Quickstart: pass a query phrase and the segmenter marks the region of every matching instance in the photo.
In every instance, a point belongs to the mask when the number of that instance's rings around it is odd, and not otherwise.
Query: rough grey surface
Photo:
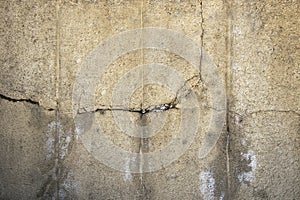
[[[297,199],[300,195],[300,119],[299,2],[295,0],[277,1],[270,0],[258,1],[217,0],[193,1],[90,1],[86,0],[72,1],[31,1],[3,1],[0,5],[1,27],[0,50],[1,54],[0,109],[0,199],[217,199]],[[124,31],[148,27],[164,28],[178,32],[192,39],[206,54],[199,54],[199,68],[195,68],[181,55],[161,49],[136,49],[117,58],[104,70],[96,85],[94,105],[74,105],[74,89],[80,70],[102,42]],[[151,168],[151,163],[139,162],[134,159],[145,159],[145,155],[161,150],[175,139],[184,117],[188,118],[192,125],[199,126],[197,133],[187,151],[169,165],[162,164],[158,171],[144,172]],[[134,153],[135,157],[125,157],[119,164],[122,169],[117,170],[108,166],[99,156],[98,142],[104,136],[121,149]],[[157,133],[149,138],[139,138],[126,133],[126,121],[116,123],[116,115],[128,117],[136,126],[144,127],[142,134],[147,131],[151,122]],[[223,128],[216,144],[208,143],[213,147],[206,157],[199,157],[199,150],[206,141],[213,141],[213,137],[206,137],[210,123],[219,121]],[[223,93],[212,93],[210,88],[223,82],[227,98],[227,107],[213,107],[214,97]],[[113,99],[132,91],[115,89],[129,87],[131,81],[137,81],[135,90],[131,93],[129,107],[114,104]],[[206,80],[207,56],[216,66],[218,80],[210,82]],[[92,130],[90,115],[96,116],[93,120],[100,125],[102,133],[96,127],[92,138],[77,124]],[[158,162],[163,163],[182,147],[186,146],[187,141],[183,140],[181,145],[164,155]],[[199,106],[183,109],[184,103],[194,98],[199,102]],[[151,71],[150,63],[159,63],[167,67],[160,71]],[[86,90],[78,100],[83,103],[84,95],[94,83],[83,80]],[[211,113],[226,113],[226,123],[217,117],[210,119]],[[155,75],[166,81],[162,84],[151,83]],[[179,78],[174,79],[170,69],[180,73],[184,81]],[[177,38],[161,41],[167,44],[181,40]],[[119,48],[122,43],[116,43],[111,46],[112,51]],[[178,89],[175,93],[171,87],[165,87],[168,83]],[[193,118],[199,110],[199,122]],[[141,174],[132,172],[140,166]],[[147,41],[154,41],[156,37],[151,35]],[[182,48],[189,52],[185,44],[180,44]],[[78,113],[74,112],[75,106],[79,107]],[[98,76],[93,74],[85,80]],[[128,43],[129,48],[137,44]],[[189,115],[182,114],[185,109]],[[108,151],[107,155],[115,155]]]

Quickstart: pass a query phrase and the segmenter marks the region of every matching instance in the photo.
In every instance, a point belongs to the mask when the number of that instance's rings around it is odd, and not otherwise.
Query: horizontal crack
[[[111,108],[113,107],[107,108],[99,108],[93,111],[90,111],[91,114],[92,113],[98,112],[113,111],[123,111],[139,113],[143,115],[151,112],[162,112],[173,109],[179,109],[175,100],[169,103],[167,103],[156,105],[150,106],[144,109],[125,108]],[[89,111],[85,111],[87,112],[80,112],[77,114],[81,114],[88,113]]]
[[[273,112],[282,113],[292,113],[296,115],[300,116],[300,113],[297,112],[293,110],[275,110],[272,109],[268,110],[259,110],[247,113],[249,114],[247,115],[251,115],[259,113]]]
[[[300,116],[300,113],[297,112],[293,110],[278,110],[270,109],[268,110],[260,110],[249,112],[245,112],[245,114],[241,114],[234,111],[228,110],[228,112],[234,115],[237,115],[241,117],[248,117],[255,114],[260,113],[290,113],[294,114],[298,116]]]
[[[0,94],[0,99],[2,99],[12,102],[25,102],[31,104],[36,105],[46,110],[50,111],[54,111],[56,109],[50,108],[46,108],[40,105],[40,103],[36,101],[34,101],[31,99],[22,99],[24,98],[17,99],[7,96],[6,96],[2,94]]]
[[[180,87],[176,93],[175,98],[169,103],[165,103],[157,105],[153,105],[148,107],[144,109],[140,109],[130,108],[120,107],[106,106],[106,108],[98,108],[92,111],[88,111],[83,108],[84,112],[77,112],[78,114],[91,113],[99,112],[112,111],[122,111],[133,112],[142,114],[146,114],[152,112],[162,112],[167,111],[173,109],[179,109],[178,105],[179,103],[179,99],[183,97],[188,95],[191,91],[191,89],[187,90],[188,93],[184,93],[186,85],[191,81],[197,78],[197,83],[193,85],[191,85],[191,88],[198,86],[201,81],[201,77],[200,74],[196,74],[185,81],[181,87]],[[105,107],[104,105],[101,106]]]
[[[217,111],[221,111],[219,112],[226,111],[230,113],[230,114],[242,117],[248,117],[255,114],[260,113],[267,113],[269,112],[270,113],[272,112],[277,113],[275,112],[280,113],[290,113],[300,116],[300,113],[297,112],[293,110],[276,110],[272,109],[268,110],[260,110],[249,112],[245,112],[245,114],[241,114],[237,112],[230,110],[223,109],[219,109],[209,106],[206,105],[205,107],[209,109],[211,109]]]

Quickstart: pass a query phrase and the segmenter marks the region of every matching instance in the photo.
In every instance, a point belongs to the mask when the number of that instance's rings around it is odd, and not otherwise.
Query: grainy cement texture
[[[1,65],[0,92],[0,199],[221,199],[299,199],[300,195],[300,43],[300,24],[299,1],[254,0],[152,1],[107,1],[93,0],[59,1],[36,0],[20,1],[15,0],[0,2],[0,39]],[[164,147],[174,143],[173,147],[164,152]],[[193,45],[198,46],[200,51],[194,50]],[[111,149],[110,143],[119,148]],[[151,155],[158,155],[155,160]]]

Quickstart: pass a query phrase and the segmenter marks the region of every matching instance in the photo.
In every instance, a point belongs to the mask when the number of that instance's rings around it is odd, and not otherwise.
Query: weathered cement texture
[[[204,123],[200,124],[200,130],[188,152],[173,164],[166,168],[157,172],[149,173],[145,174],[144,180],[147,191],[147,197],[150,199],[207,199],[215,197],[220,198],[225,196],[227,187],[226,156],[226,142],[225,131],[220,139],[214,151],[206,159],[200,160],[197,156],[198,150],[203,140],[203,134],[206,130],[205,129],[208,125],[210,111],[207,107],[200,110]],[[214,1],[214,3],[207,2],[202,4],[197,1],[183,1],[179,2],[173,1],[147,1],[142,5],[143,17],[143,27],[163,27],[184,33],[195,41],[213,56],[214,60],[220,68],[219,72],[222,78],[224,78],[224,72],[226,68],[226,56],[219,54],[226,51],[225,35],[221,36],[226,30],[226,26],[224,26],[224,19],[226,19],[226,8],[221,1]],[[152,148],[157,149],[161,148],[158,144],[165,138],[155,137],[148,140],[152,143]],[[187,71],[185,68],[181,69],[184,65],[176,63],[175,68],[180,71],[184,70]],[[196,90],[203,91],[203,86],[199,85]],[[202,98],[201,102],[205,104],[209,99]],[[210,21],[215,23],[210,27]],[[179,122],[173,121],[173,123],[179,125]],[[188,74],[186,79],[192,76]],[[175,131],[169,131],[170,135]],[[216,35],[220,36],[216,39],[211,39],[218,37]]]
[[[55,29],[56,19],[55,2],[45,1],[31,1],[21,2],[13,1],[1,2],[0,8],[1,10],[1,37],[0,41],[1,63],[1,72],[0,76],[1,82],[1,93],[13,97],[17,99],[24,98],[32,99],[34,101],[39,101],[44,107],[51,108],[55,108],[55,70],[56,56],[55,52],[56,48],[56,27]]]
[[[56,124],[55,123],[55,114],[53,111],[49,111],[42,109],[38,106],[25,102],[12,102],[1,99],[1,118],[0,122],[1,126],[1,136],[0,146],[1,164],[0,168],[1,192],[0,190],[1,199],[36,199],[38,194],[44,191],[47,193],[48,189],[52,189],[56,187],[54,158],[55,153],[55,139],[54,132]],[[46,194],[50,197],[54,194]]]
[[[173,1],[122,1],[76,0],[30,1],[5,1],[0,4],[1,27],[0,50],[1,55],[0,108],[0,199],[231,199],[297,199],[300,195],[300,129],[299,124],[300,118],[299,1],[240,1],[235,0]],[[173,52],[157,48],[137,49],[120,56],[107,66],[98,80],[95,91],[95,103],[80,101],[93,85],[89,76],[84,83],[85,89],[80,97],[74,95],[78,74],[91,59],[90,54],[99,48],[100,43],[123,31],[148,27],[158,27],[173,30],[193,39],[198,46],[204,49],[217,67],[218,78],[226,83],[227,107],[226,121],[216,145],[205,158],[199,159],[199,149],[204,142],[210,122],[210,115],[214,112],[226,112],[222,107],[212,107],[213,96],[203,75],[205,66],[193,67],[187,60]],[[159,171],[146,172],[153,163],[142,164],[137,161],[141,156],[161,150],[177,137],[179,128],[184,118],[188,118],[192,125],[185,132],[198,125],[199,129],[188,150],[170,165],[163,165]],[[136,153],[136,157],[125,156],[122,162],[116,164],[122,168],[117,170],[103,162],[98,142],[103,138],[99,130],[91,125],[93,121],[98,123],[107,139],[128,152]],[[196,106],[180,107],[195,96],[200,104]],[[131,94],[128,107],[118,104],[127,93]],[[151,128],[158,131],[152,137],[141,139]],[[166,81],[161,84],[153,83],[155,75]],[[122,43],[112,43],[110,49],[118,49]],[[187,141],[183,140],[175,152],[186,146]],[[159,63],[167,67],[160,66],[158,70],[150,63]],[[134,91],[126,91],[131,83],[136,87]],[[199,54],[199,64],[205,65],[204,58]],[[123,120],[127,117],[133,122],[133,127]],[[179,73],[184,81],[174,75],[171,69]],[[174,154],[170,151],[164,155],[166,160]],[[85,105],[73,104],[77,99]],[[146,39],[154,42],[155,35]],[[94,135],[87,134],[88,130],[94,130]],[[127,43],[129,47],[142,44]],[[109,156],[115,153],[103,151]],[[145,173],[133,173],[137,169]],[[115,157],[105,160],[113,162]],[[199,121],[192,118],[199,115]],[[97,78],[96,72],[90,76]],[[136,127],[144,127],[141,132]],[[94,113],[95,119],[89,120]],[[172,91],[173,85],[177,92]],[[128,134],[143,134],[133,136]]]
[[[55,2],[43,1],[28,1],[24,2],[10,1],[2,2],[0,5],[1,12],[0,16],[1,24],[0,33],[1,71],[0,92],[1,90],[0,111],[1,136],[0,147],[0,199],[35,199],[42,195],[50,198],[56,194],[53,192],[57,186],[56,168],[55,159],[57,152],[55,148],[57,142],[55,138],[56,121],[55,112],[51,109],[55,107],[55,66],[56,32],[55,27],[56,19]],[[3,95],[12,98],[5,98]]]
[[[299,146],[300,136],[299,122],[300,118],[300,100],[299,35],[299,1],[293,1],[243,1],[234,1],[230,7],[232,17],[231,74],[230,82],[231,86],[230,121],[230,148],[231,152],[230,163],[231,198],[242,199],[298,199],[300,195],[300,150]],[[241,187],[237,186],[242,183]]]

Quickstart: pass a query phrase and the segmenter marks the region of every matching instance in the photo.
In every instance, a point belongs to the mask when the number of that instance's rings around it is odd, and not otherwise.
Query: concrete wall
[[[169,1],[55,0],[14,0],[0,2],[0,50],[1,54],[0,95],[0,199],[221,199],[298,199],[300,195],[300,83],[299,1],[293,0],[276,1],[272,0],[237,0]]]

